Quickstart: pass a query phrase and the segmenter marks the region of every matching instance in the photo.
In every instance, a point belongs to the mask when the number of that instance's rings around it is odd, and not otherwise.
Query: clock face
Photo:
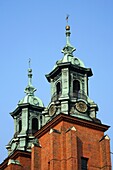
[[[76,103],[75,106],[77,110],[78,111],[84,113],[87,111],[87,104],[85,102],[81,101],[80,101]]]
[[[49,109],[49,115],[52,116],[55,114],[56,110],[56,108],[54,104],[52,104]]]
[[[78,59],[76,57],[74,61],[76,65],[80,65],[80,63]]]
[[[36,106],[37,105],[39,104],[37,99],[35,98],[34,98],[33,102]]]

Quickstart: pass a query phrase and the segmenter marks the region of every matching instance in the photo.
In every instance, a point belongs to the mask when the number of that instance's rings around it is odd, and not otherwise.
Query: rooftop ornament
[[[32,69],[30,68],[31,66],[31,59],[29,59],[29,63],[28,74],[28,84],[24,91],[26,91],[24,92],[28,95],[34,95],[34,93],[36,90],[37,89],[33,87],[32,82]]]
[[[64,48],[62,50],[62,54],[63,52],[65,56],[67,54],[73,56],[73,53],[76,49],[71,45],[70,40],[70,34],[71,34],[70,30],[70,26],[68,24],[69,15],[68,14],[66,18],[67,24],[65,28],[66,30],[66,44]]]

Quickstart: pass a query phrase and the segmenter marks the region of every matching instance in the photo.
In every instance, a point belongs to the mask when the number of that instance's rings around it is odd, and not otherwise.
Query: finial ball
[[[70,30],[70,26],[68,24],[66,27],[66,30]]]

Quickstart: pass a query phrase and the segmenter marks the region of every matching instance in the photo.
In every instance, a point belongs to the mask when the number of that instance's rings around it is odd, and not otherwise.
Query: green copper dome
[[[57,61],[54,67],[55,68],[58,66],[56,65],[60,63],[71,62],[71,64],[76,65],[80,67],[85,67],[84,63],[78,58],[67,54],[65,54],[62,59]]]
[[[42,107],[44,106],[42,101],[40,100],[42,99],[40,99],[34,95],[34,93],[36,90],[37,89],[33,87],[32,82],[32,69],[29,68],[28,71],[28,84],[24,91],[25,91],[26,95],[23,99],[18,102],[18,105],[23,104],[29,104]]]
[[[18,106],[20,104],[24,104],[28,103],[32,105],[43,107],[44,106],[42,101],[40,100],[42,99],[37,98],[39,97],[26,95],[23,99],[18,102]]]

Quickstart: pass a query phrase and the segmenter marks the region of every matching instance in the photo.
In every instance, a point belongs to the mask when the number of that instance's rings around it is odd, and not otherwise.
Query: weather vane
[[[31,58],[29,58],[29,68],[31,68]]]
[[[69,15],[67,13],[66,19],[68,25],[68,23]]]

